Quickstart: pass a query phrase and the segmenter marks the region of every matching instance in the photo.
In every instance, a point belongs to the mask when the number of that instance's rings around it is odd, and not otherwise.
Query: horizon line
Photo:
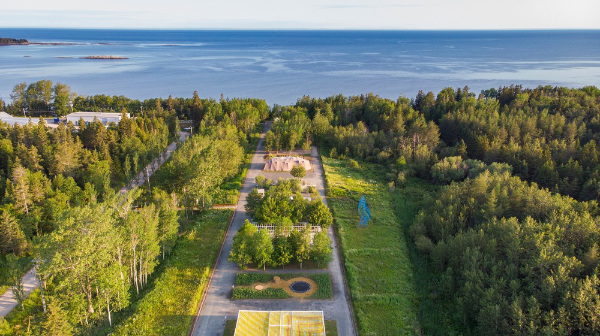
[[[0,27],[0,29],[49,29],[72,30],[120,30],[143,31],[366,31],[388,31],[392,32],[397,31],[409,31],[416,32],[420,31],[427,32],[437,32],[452,31],[457,32],[480,31],[502,32],[503,31],[593,31],[600,31],[600,27],[596,28],[472,28],[452,28],[446,29],[440,28],[436,29],[418,28],[186,28],[182,27],[178,28],[154,28],[132,27],[42,27]]]

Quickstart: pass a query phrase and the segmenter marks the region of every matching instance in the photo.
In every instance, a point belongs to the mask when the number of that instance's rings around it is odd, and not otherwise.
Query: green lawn
[[[116,328],[112,335],[184,335],[188,332],[196,312],[197,307],[207,284],[209,276],[217,256],[230,218],[232,214],[232,210],[213,210],[201,214],[195,219],[196,224],[191,231],[179,239],[172,255],[166,263],[164,272],[156,280],[153,290],[136,303],[133,314]]]
[[[236,325],[237,319],[233,319],[235,320],[226,320],[225,325],[223,336],[234,336]]]
[[[249,287],[238,287],[241,286],[248,286],[254,283],[259,282],[265,283],[271,281],[274,276],[279,276],[282,280],[287,280],[298,277],[304,277],[314,280],[318,286],[318,290],[311,296],[305,299],[328,299],[332,298],[332,291],[330,275],[327,273],[305,274],[299,273],[274,274],[258,273],[239,273],[236,277],[235,287],[233,293],[232,299],[285,299],[289,298],[288,294],[282,289],[278,288],[268,288],[260,291]]]
[[[337,330],[337,325],[336,320],[325,320],[325,324],[326,336],[336,336],[338,335]]]
[[[384,178],[386,172],[381,165],[362,163],[360,168],[351,168],[347,161],[322,157],[327,181],[327,197],[335,218],[335,225],[339,238],[358,327],[360,335],[410,335],[419,334],[420,327],[417,319],[418,299],[413,269],[404,233],[403,221],[408,219],[395,214],[396,195],[390,191]],[[364,194],[371,211],[372,219],[368,227],[364,229],[357,228],[359,217],[357,212],[358,200]]]

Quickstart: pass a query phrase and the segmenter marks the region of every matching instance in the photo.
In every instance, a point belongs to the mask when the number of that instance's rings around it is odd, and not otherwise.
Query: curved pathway
[[[255,176],[260,175],[268,175],[262,172],[266,152],[263,145],[265,133],[270,127],[270,123],[266,123],[243,186],[230,228],[228,232],[203,304],[193,326],[191,336],[222,336],[226,319],[236,319],[239,310],[314,310],[323,311],[326,320],[336,320],[339,335],[349,336],[356,335],[348,293],[345,284],[333,228],[329,228],[328,233],[332,241],[333,259],[328,268],[332,281],[333,299],[325,300],[300,300],[296,299],[276,300],[230,300],[236,274],[240,271],[237,266],[227,260],[232,246],[234,236],[248,217],[245,210],[246,196],[255,186]],[[312,149],[313,162],[313,171],[308,172],[304,180],[311,185],[315,185],[326,204],[324,189],[323,170],[316,148]],[[270,173],[268,177],[272,178],[276,174],[282,178],[291,178],[290,173]],[[314,272],[298,270],[285,270],[285,272]],[[279,273],[283,271],[274,270]]]

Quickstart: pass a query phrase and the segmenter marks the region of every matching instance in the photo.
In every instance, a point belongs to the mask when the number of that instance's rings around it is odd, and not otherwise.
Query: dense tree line
[[[286,223],[292,225],[304,222],[327,229],[333,222],[333,217],[329,209],[322,201],[316,192],[311,194],[311,200],[305,199],[300,192],[302,190],[299,179],[281,179],[276,184],[272,184],[272,181],[265,181],[264,176],[257,176],[257,181],[262,187],[266,188],[264,196],[260,195],[255,188],[248,194],[247,199],[246,210],[250,216],[260,224],[271,225],[281,228],[282,231],[289,231],[289,228],[283,227]]]
[[[396,169],[427,178],[431,177],[431,167],[441,159],[451,156],[460,156],[464,159],[476,159],[488,164],[495,162],[510,164],[515,175],[556,192],[582,200],[598,199],[600,190],[598,137],[600,104],[600,90],[594,87],[575,89],[548,87],[525,89],[517,85],[484,91],[477,97],[467,89],[446,88],[437,94],[420,92],[414,100],[403,98],[394,101],[371,95],[348,97],[338,96],[321,99],[301,98],[294,108],[305,113],[311,120],[307,138],[334,149],[333,156],[352,157],[394,165]]]
[[[453,308],[451,316],[464,333],[482,335],[532,334],[563,335],[591,335],[600,333],[598,318],[600,299],[598,272],[599,259],[598,246],[600,231],[597,203],[577,202],[569,197],[557,195],[506,173],[484,173],[475,178],[445,187],[429,209],[420,213],[410,230],[417,247],[428,258],[432,270],[437,276],[436,284],[438,300],[447,300]]]
[[[10,105],[0,99],[0,109],[14,115],[22,116],[24,108],[31,115],[55,113],[59,116],[63,116],[73,111],[112,112],[120,113],[126,111],[135,116],[148,116],[168,111],[181,120],[193,120],[197,127],[202,120],[208,119],[215,123],[221,122],[224,117],[228,118],[239,130],[247,133],[253,130],[255,125],[270,116],[270,109],[264,100],[251,98],[245,99],[226,99],[221,97],[220,101],[200,98],[195,90],[191,98],[174,97],[162,98],[152,98],[144,100],[133,99],[123,96],[111,96],[105,95],[83,96],[71,91],[70,87],[61,83],[54,83],[49,80],[42,80],[29,84],[24,82],[15,85],[10,96],[11,100]]]
[[[301,230],[295,230],[283,231],[280,227],[273,236],[265,229],[258,230],[258,228],[247,220],[234,238],[232,249],[229,256],[229,260],[236,263],[242,269],[246,269],[249,264],[254,264],[265,269],[267,265],[274,267],[284,267],[293,262],[297,262],[302,269],[302,263],[309,260],[316,263],[318,267],[325,265],[330,261],[332,257],[331,240],[327,234],[327,230],[324,229],[318,232],[311,238],[311,226],[307,225]]]
[[[42,328],[46,334],[68,335],[111,322],[113,313],[129,307],[140,291],[148,285],[149,278],[160,261],[172,250],[180,230],[178,209],[182,206],[207,209],[223,182],[239,174],[257,125],[269,114],[264,112],[265,102],[257,100],[200,100],[202,107],[196,110],[193,133],[178,149],[152,180],[152,188],[135,189],[126,195],[116,194],[114,189],[123,186],[149,162],[163,153],[168,143],[179,137],[178,111],[173,108],[162,108],[161,98],[156,105],[145,105],[142,114],[136,113],[130,118],[124,114],[120,123],[106,127],[99,122],[60,125],[55,129],[46,128],[43,122],[22,126],[0,124],[0,252],[10,261],[13,255],[34,257],[44,285],[46,311]],[[99,96],[74,98],[78,102],[99,102]],[[134,105],[122,105],[118,111],[130,112]],[[137,102],[122,97],[122,102]]]
[[[272,112],[273,122],[271,128],[267,133],[265,139],[265,149],[268,151],[277,151],[286,150],[291,151],[299,147],[306,149],[310,149],[311,143],[310,134],[311,122],[307,115],[305,108],[275,106]]]
[[[445,315],[450,317],[459,333],[485,335],[528,334],[589,335],[600,333],[598,311],[600,299],[598,273],[599,212],[597,207],[599,162],[597,122],[600,114],[600,90],[594,87],[575,89],[540,87],[533,89],[512,86],[483,91],[477,96],[467,89],[446,88],[437,94],[420,92],[414,100],[403,98],[394,101],[371,95],[352,97],[335,96],[324,99],[301,98],[296,105],[311,119],[309,138],[331,151],[331,156],[366,160],[387,164],[389,181],[399,183],[412,174],[445,186],[426,211],[420,213],[410,231],[416,247],[427,263],[434,281],[430,295],[452,309]]]
[[[179,226],[176,203],[170,195],[163,191],[155,188],[153,204],[142,207],[132,207],[140,193],[137,189],[125,196],[114,197],[107,201],[99,203],[93,201],[80,206],[73,206],[61,213],[52,232],[40,238],[36,246],[36,255],[39,261],[38,272],[45,283],[47,296],[54,306],[49,315],[57,315],[61,309],[68,313],[60,319],[63,324],[85,328],[94,323],[106,320],[112,325],[111,314],[128,306],[132,287],[137,295],[148,283],[148,279],[157,265],[159,256],[169,252],[176,240]]]
[[[114,192],[113,188],[121,186],[135,175],[151,160],[163,152],[172,137],[164,118],[142,118],[130,119],[125,116],[118,125],[106,127],[98,121],[89,124],[81,123],[76,127],[72,124],[61,124],[55,129],[50,129],[41,121],[37,125],[29,124],[23,126],[0,124],[0,203],[6,216],[18,221],[20,229],[27,239],[52,231],[56,219],[60,213],[69,207],[110,198]]]
[[[49,80],[41,80],[36,82],[28,84],[24,82],[15,85],[11,94],[12,104],[5,106],[7,112],[16,115],[22,115],[26,110],[30,115],[35,115],[40,113],[47,114],[53,112],[60,117],[70,113],[73,101],[77,95],[70,90],[69,86],[61,83],[54,84]],[[0,102],[0,111],[4,106],[5,102]]]
[[[172,111],[180,120],[194,120],[194,126],[198,127],[201,121],[213,125],[225,121],[234,125],[241,131],[247,133],[251,132],[255,125],[269,116],[270,110],[265,101],[260,99],[223,99],[217,101],[213,99],[201,99],[195,90],[193,96],[189,98],[175,97],[147,99],[143,101],[131,99],[123,96],[112,96],[100,95],[84,97],[75,97],[74,102],[74,108],[78,111],[110,111],[119,112],[125,109],[131,113],[143,115],[147,113],[167,111]]]
[[[240,165],[247,154],[253,153],[256,145],[252,140],[257,138],[256,126],[268,116],[268,109],[262,110],[265,101],[232,99],[227,101],[200,100],[195,93],[193,100],[201,105],[194,117],[201,118],[193,121],[197,124],[193,136],[183,144],[159,173],[156,179],[161,187],[170,192],[175,192],[181,196],[182,204],[188,208],[205,208],[210,207],[215,199],[222,199],[222,194],[226,191],[219,187],[226,181],[240,174]]]

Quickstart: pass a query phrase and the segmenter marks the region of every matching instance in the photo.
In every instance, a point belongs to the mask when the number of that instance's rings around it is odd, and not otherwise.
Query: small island
[[[24,39],[20,39],[6,38],[0,37],[0,45],[27,45],[29,44],[28,40]]]
[[[84,59],[101,60],[115,60],[130,59],[127,57],[121,56],[103,55],[94,55],[92,56],[80,57],[80,59]]]

